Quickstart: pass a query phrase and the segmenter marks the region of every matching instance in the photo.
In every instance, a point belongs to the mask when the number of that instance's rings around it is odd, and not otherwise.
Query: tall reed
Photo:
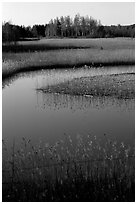
[[[96,136],[92,138],[89,134],[84,140],[81,135],[77,135],[76,141],[69,136],[66,136],[64,140],[60,140],[53,145],[45,144],[46,145],[39,144],[37,147],[32,145],[31,141],[23,138],[23,146],[14,152],[14,165],[13,162],[13,155],[5,160],[3,158],[3,201],[134,201],[135,193],[135,188],[134,150],[124,145],[124,143],[118,144],[107,139],[106,140],[105,144],[97,140]],[[13,164],[14,166],[14,175],[13,172]]]

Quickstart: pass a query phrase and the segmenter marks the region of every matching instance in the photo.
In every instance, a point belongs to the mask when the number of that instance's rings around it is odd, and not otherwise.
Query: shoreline
[[[24,68],[18,67],[17,69],[9,70],[8,71],[8,72],[2,70],[2,80],[6,79],[7,78],[12,77],[12,76],[22,72],[22,73],[25,72],[29,72],[38,70],[47,69],[55,69],[55,68],[57,69],[62,68],[60,69],[66,68],[70,68],[74,69],[75,68],[79,68],[84,66],[86,67],[88,66],[89,68],[96,67],[96,68],[101,67],[99,68],[106,66],[104,67],[113,66],[130,66],[128,65],[134,66],[135,64],[135,62],[120,62],[116,61],[118,62],[113,63],[115,62],[110,63],[112,62],[106,63],[91,63],[93,64],[89,63],[81,63],[72,65],[64,64],[50,65],[40,66],[42,65],[37,66],[33,66],[23,67]]]

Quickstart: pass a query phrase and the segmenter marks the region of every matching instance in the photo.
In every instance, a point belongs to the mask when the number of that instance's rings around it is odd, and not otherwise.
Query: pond
[[[135,99],[118,99],[111,97],[107,97],[101,98],[97,97],[75,96],[47,93],[43,93],[35,89],[54,84],[75,78],[100,75],[123,73],[135,73],[135,66],[121,66],[123,67],[92,68],[90,69],[86,67],[77,69],[61,69],[43,70],[17,74],[17,75],[3,81],[2,102],[3,103],[2,107],[3,113],[2,117],[3,125],[2,136],[9,149],[15,140],[15,145],[19,148],[23,137],[31,140],[34,145],[40,143],[48,143],[52,144],[69,135],[74,139],[78,134],[83,136],[90,135],[95,136],[100,139],[105,137],[118,142],[123,142],[128,145],[134,146],[135,140]]]

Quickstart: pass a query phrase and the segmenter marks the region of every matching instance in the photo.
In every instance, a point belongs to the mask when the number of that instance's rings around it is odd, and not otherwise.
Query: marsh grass
[[[98,76],[87,77],[75,78],[55,85],[51,85],[44,87],[39,88],[36,90],[41,91],[44,93],[49,93],[68,94],[74,96],[80,95],[83,96],[92,96],[97,97],[95,96],[102,97],[108,96],[112,97],[112,96],[119,99],[128,99],[135,98],[135,77],[134,73],[130,73],[126,74],[120,73],[122,74],[114,74]]]
[[[66,68],[79,67],[85,65],[87,65],[91,67],[99,66],[130,65],[134,65],[135,61],[135,51],[131,49],[127,50],[129,49],[114,50],[110,52],[109,50],[95,50],[89,49],[83,50],[85,49],[80,49],[78,50],[64,50],[43,52],[25,53],[9,53],[3,54],[2,73],[2,78],[7,77],[18,72],[29,71],[40,69],[53,68]]]
[[[29,44],[25,44],[21,45],[23,44],[10,45],[12,44],[8,45],[3,45],[3,52],[10,52],[17,53],[22,52],[20,53],[24,52],[28,52],[43,51],[55,50],[64,49],[83,49],[90,48],[90,46],[79,45],[75,44],[74,45],[72,44],[66,44],[62,45],[54,44],[43,44],[39,43],[39,44],[34,43],[36,44],[30,43],[31,44],[27,43]],[[92,48],[94,48],[93,46]]]
[[[135,65],[135,44],[134,40],[121,38],[123,39],[62,39],[57,39],[45,40],[30,42],[22,42],[17,45],[16,49],[18,49],[15,53],[10,51],[10,48],[3,48],[3,53],[2,57],[3,61],[2,66],[2,74],[3,78],[19,72],[36,70],[37,69],[56,68],[79,67],[85,65],[93,66],[122,65]],[[10,52],[5,51],[5,49],[9,50]]]
[[[30,140],[23,138],[22,142],[22,147],[18,150],[14,144],[12,148],[12,155],[8,153],[5,142],[3,144],[3,155],[6,154],[6,160],[3,159],[3,201],[71,201],[134,201],[135,197],[135,183],[134,150],[129,147],[126,147],[123,143],[119,144],[111,141],[106,137],[105,143],[97,140],[96,136],[92,137],[89,134],[85,139],[81,135],[77,135],[76,139],[73,139],[69,136],[64,136],[65,139],[57,142],[52,146],[48,143],[44,145],[41,143],[37,146],[33,146]]]
[[[135,45],[135,43],[134,39],[128,38],[113,38],[105,39],[107,38],[93,39],[72,39],[67,38],[63,39],[43,39],[35,41],[19,41],[16,45],[12,44],[7,44],[9,45],[4,44],[2,48],[3,48],[3,52],[27,52],[42,51],[64,49],[72,49],[83,48],[102,49],[100,48],[112,50],[117,49],[115,50],[122,49],[134,49]]]

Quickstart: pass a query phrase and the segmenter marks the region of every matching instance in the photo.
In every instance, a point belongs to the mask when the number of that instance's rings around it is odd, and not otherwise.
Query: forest
[[[107,26],[102,25],[100,21],[98,21],[91,17],[87,16],[80,16],[80,14],[76,14],[74,18],[72,18],[69,16],[64,16],[66,17],[61,16],[59,19],[58,17],[55,19],[51,19],[48,24],[28,26],[26,27],[22,25],[21,26],[12,24],[11,22],[3,22],[2,27],[2,41],[3,43],[10,42],[16,42],[20,40],[29,40],[33,38],[39,39],[44,37],[49,38],[104,38],[125,37],[129,37],[134,38],[135,36],[135,24],[131,25],[115,25]]]

